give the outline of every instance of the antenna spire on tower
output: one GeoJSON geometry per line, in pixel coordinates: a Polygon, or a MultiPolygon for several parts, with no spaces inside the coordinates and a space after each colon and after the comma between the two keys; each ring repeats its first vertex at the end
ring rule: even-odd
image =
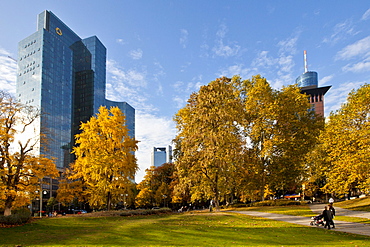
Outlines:
{"type": "Polygon", "coordinates": [[[307,73],[308,72],[307,59],[307,53],[305,49],[304,52],[304,73],[307,73]]]}

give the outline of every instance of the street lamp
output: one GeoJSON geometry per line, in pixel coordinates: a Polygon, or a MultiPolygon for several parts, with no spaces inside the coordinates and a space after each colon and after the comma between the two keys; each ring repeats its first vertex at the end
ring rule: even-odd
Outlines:
{"type": "Polygon", "coordinates": [[[43,191],[41,187],[40,192],[40,218],[42,218],[42,208],[43,194],[46,195],[47,193],[47,191],[43,191]]]}
{"type": "Polygon", "coordinates": [[[124,209],[126,209],[126,196],[127,198],[128,194],[121,194],[121,198],[123,195],[124,199],[123,205],[124,203],[124,209]]]}

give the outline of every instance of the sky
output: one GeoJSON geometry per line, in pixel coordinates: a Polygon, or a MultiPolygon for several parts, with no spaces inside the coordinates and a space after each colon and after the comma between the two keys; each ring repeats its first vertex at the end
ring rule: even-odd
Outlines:
{"type": "Polygon", "coordinates": [[[172,119],[177,111],[186,105],[191,93],[198,91],[200,87],[222,76],[240,75],[244,80],[258,74],[266,78],[275,89],[295,83],[295,79],[304,72],[303,50],[307,50],[308,71],[317,71],[319,78],[319,86],[332,86],[325,96],[325,116],[339,109],[346,99],[349,92],[369,82],[370,76],[370,2],[366,0],[331,0],[323,1],[275,0],[256,1],[248,0],[211,1],[201,0],[142,0],[82,0],[44,1],[38,0],[8,1],[2,0],[0,4],[0,89],[15,94],[17,47],[19,42],[36,31],[38,14],[45,10],[50,10],[83,39],[96,35],[107,48],[107,83],[106,98],[116,101],[125,101],[136,109],[136,139],[140,141],[137,155],[139,167],[135,182],[140,182],[145,174],[145,169],[150,168],[152,147],[164,147],[171,144],[176,134],[176,126],[172,119]]]}

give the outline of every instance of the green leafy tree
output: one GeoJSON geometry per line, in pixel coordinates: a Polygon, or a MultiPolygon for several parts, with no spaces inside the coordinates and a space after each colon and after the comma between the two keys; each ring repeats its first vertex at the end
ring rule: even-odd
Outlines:
{"type": "Polygon", "coordinates": [[[191,95],[187,105],[183,108],[179,110],[174,119],[177,122],[178,134],[175,139],[176,149],[179,149],[176,153],[176,173],[178,177],[178,183],[176,186],[177,194],[181,192],[185,193],[187,189],[190,190],[191,200],[193,202],[200,200],[214,200],[218,208],[220,199],[224,198],[230,191],[230,182],[238,170],[240,163],[239,156],[242,145],[239,126],[240,119],[243,115],[241,102],[239,97],[239,93],[232,84],[232,80],[224,77],[211,82],[207,86],[202,86],[198,92],[191,95]]]}
{"type": "Polygon", "coordinates": [[[17,206],[22,206],[30,203],[31,195],[40,187],[40,181],[43,177],[48,176],[53,178],[59,176],[58,170],[57,170],[53,160],[44,156],[35,154],[40,147],[40,141],[43,136],[38,135],[34,132],[32,126],[39,120],[40,112],[34,107],[21,104],[8,94],[0,90],[0,207],[4,208],[4,215],[10,215],[15,202],[17,206]]]}
{"type": "Polygon", "coordinates": [[[132,188],[134,176],[138,168],[134,153],[137,149],[137,141],[129,136],[129,131],[125,123],[125,116],[118,107],[113,107],[109,110],[104,107],[100,107],[98,114],[90,119],[87,123],[82,123],[80,128],[82,133],[76,135],[76,147],[74,147],[73,152],[76,156],[76,162],[70,166],[74,174],[69,179],[74,180],[79,179],[83,181],[84,191],[88,197],[90,205],[94,207],[106,207],[109,211],[113,203],[118,203],[121,199],[121,194],[124,194],[132,188]]]}
{"type": "Polygon", "coordinates": [[[340,194],[350,193],[357,190],[361,190],[365,192],[369,191],[370,177],[370,140],[369,136],[370,130],[370,84],[365,84],[357,90],[353,90],[349,95],[347,99],[347,103],[343,104],[341,108],[330,115],[326,128],[325,134],[323,138],[324,145],[329,157],[329,166],[326,171],[327,183],[323,188],[325,192],[330,192],[340,194]]]}

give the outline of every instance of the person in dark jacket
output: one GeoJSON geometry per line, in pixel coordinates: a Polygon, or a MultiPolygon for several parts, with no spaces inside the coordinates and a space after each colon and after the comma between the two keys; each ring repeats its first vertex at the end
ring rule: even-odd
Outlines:
{"type": "Polygon", "coordinates": [[[332,221],[333,217],[332,213],[329,209],[328,206],[325,206],[325,208],[322,214],[324,218],[325,224],[324,228],[328,227],[328,229],[330,229],[330,225],[332,225],[332,221]]]}
{"type": "MultiPolygon", "coordinates": [[[[332,215],[332,218],[336,217],[335,216],[335,208],[333,207],[333,203],[331,203],[328,205],[328,209],[331,211],[332,215]]],[[[332,219],[331,223],[333,228],[335,228],[335,225],[333,219],[332,219]]]]}

